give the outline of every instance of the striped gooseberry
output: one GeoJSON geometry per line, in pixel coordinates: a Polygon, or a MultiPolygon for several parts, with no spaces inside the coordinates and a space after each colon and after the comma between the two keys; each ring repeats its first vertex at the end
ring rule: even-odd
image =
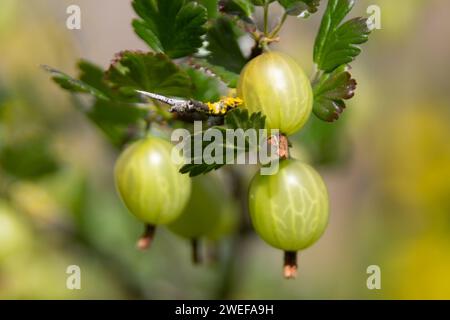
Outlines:
{"type": "Polygon", "coordinates": [[[253,226],[260,237],[272,246],[285,251],[285,276],[289,278],[296,276],[296,252],[310,246],[320,238],[327,226],[329,206],[327,189],[320,175],[310,166],[299,161],[288,159],[280,162],[279,171],[273,175],[256,175],[252,180],[249,191],[249,210],[253,226]]]}
{"type": "Polygon", "coordinates": [[[266,52],[250,61],[244,68],[240,76],[237,91],[238,96],[243,99],[244,107],[248,109],[250,113],[261,112],[266,116],[266,124],[269,129],[279,129],[284,135],[291,135],[303,127],[311,114],[313,101],[313,95],[310,81],[300,66],[292,58],[285,54],[277,52],[266,52]]]}
{"type": "Polygon", "coordinates": [[[225,187],[223,183],[217,175],[210,173],[211,174],[199,176],[192,178],[192,190],[190,198],[183,212],[175,221],[168,225],[169,230],[182,237],[191,240],[192,248],[192,255],[194,263],[201,262],[199,243],[200,238],[216,239],[230,232],[234,225],[236,214],[235,210],[230,211],[234,203],[225,187]]]}
{"type": "Polygon", "coordinates": [[[191,181],[189,177],[178,172],[180,167],[172,158],[172,152],[173,144],[159,137],[149,136],[130,145],[119,157],[115,166],[115,181],[118,192],[126,206],[132,214],[147,225],[146,232],[138,245],[141,249],[148,246],[156,225],[162,225],[171,223],[181,214],[187,203],[191,192],[191,181]]]}

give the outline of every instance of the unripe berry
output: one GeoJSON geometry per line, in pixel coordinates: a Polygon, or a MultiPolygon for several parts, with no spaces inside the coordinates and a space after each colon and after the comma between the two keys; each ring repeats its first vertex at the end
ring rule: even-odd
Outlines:
{"type": "MultiPolygon", "coordinates": [[[[152,226],[171,223],[181,214],[189,198],[191,189],[191,182],[189,177],[180,173],[179,170],[180,166],[175,163],[172,158],[172,144],[162,138],[156,137],[148,137],[134,143],[125,150],[120,156],[116,163],[115,170],[115,179],[117,189],[123,201],[131,213],[146,224],[152,226]]],[[[152,229],[148,229],[146,233],[151,233],[152,229]]],[[[149,244],[146,243],[139,246],[144,247],[149,244]]]]}
{"type": "Polygon", "coordinates": [[[327,190],[322,178],[311,166],[295,160],[282,160],[278,172],[273,175],[256,175],[252,181],[249,192],[249,208],[252,222],[255,229],[262,239],[271,245],[286,252],[294,253],[310,246],[319,239],[327,226],[329,206],[327,190]]]}
{"type": "Polygon", "coordinates": [[[261,112],[266,116],[266,124],[269,129],[279,129],[283,134],[290,135],[302,128],[311,114],[313,101],[313,95],[310,82],[303,70],[292,58],[284,54],[277,52],[267,52],[251,60],[245,67],[240,76],[237,92],[239,97],[243,99],[244,103],[244,107],[248,109],[250,113],[261,112]]]}

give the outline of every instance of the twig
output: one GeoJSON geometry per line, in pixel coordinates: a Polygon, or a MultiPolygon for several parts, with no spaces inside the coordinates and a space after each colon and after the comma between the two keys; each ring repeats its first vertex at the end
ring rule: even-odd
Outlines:
{"type": "Polygon", "coordinates": [[[264,30],[264,35],[267,36],[268,34],[268,24],[269,6],[269,1],[266,0],[264,6],[264,27],[263,32],[264,30]]]}
{"type": "Polygon", "coordinates": [[[168,112],[175,113],[186,113],[190,112],[209,113],[210,110],[206,104],[199,101],[190,99],[191,100],[184,100],[180,99],[170,98],[157,94],[139,90],[136,90],[137,92],[146,97],[162,102],[171,106],[168,112]]]}

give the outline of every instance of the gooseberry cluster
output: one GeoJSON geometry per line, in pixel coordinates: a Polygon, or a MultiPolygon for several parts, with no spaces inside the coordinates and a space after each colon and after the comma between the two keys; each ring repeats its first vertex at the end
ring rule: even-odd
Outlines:
{"type": "MultiPolygon", "coordinates": [[[[249,209],[254,228],[261,238],[271,245],[285,251],[285,268],[284,273],[287,278],[295,277],[296,271],[296,252],[308,247],[318,240],[324,231],[328,220],[328,197],[325,185],[321,177],[311,166],[296,160],[290,159],[287,154],[281,161],[278,172],[274,175],[256,175],[251,182],[249,193],[249,209]]],[[[240,77],[238,88],[238,94],[244,99],[245,107],[254,112],[262,111],[267,117],[266,123],[269,129],[279,129],[283,134],[290,135],[302,128],[312,112],[313,96],[310,82],[300,66],[291,58],[285,54],[274,52],[267,52],[252,60],[244,69],[240,77]]]]}
{"type": "MultiPolygon", "coordinates": [[[[193,188],[189,177],[180,173],[179,168],[171,158],[172,144],[159,137],[149,136],[128,147],[120,156],[115,167],[115,177],[118,191],[130,212],[147,225],[146,233],[139,243],[139,247],[146,248],[156,225],[167,225],[171,231],[193,241],[211,234],[225,213],[220,210],[210,210],[224,200],[211,178],[205,181],[205,177],[193,178],[193,188]]],[[[296,252],[313,244],[322,234],[327,224],[328,216],[328,199],[326,187],[319,174],[310,166],[286,155],[282,157],[277,174],[264,176],[257,174],[252,181],[249,190],[249,212],[256,232],[270,245],[285,251],[285,277],[294,277],[296,270],[296,252]]],[[[310,82],[299,65],[289,56],[274,52],[267,52],[257,57],[247,64],[240,76],[238,87],[238,96],[242,98],[244,105],[250,112],[261,112],[265,114],[268,129],[278,129],[285,135],[293,134],[303,126],[311,114],[313,98],[310,82]]],[[[194,254],[195,261],[198,255],[194,254]]]]}
{"type": "MultiPolygon", "coordinates": [[[[279,41],[279,33],[288,16],[306,18],[318,11],[321,0],[133,0],[132,4],[138,18],[133,21],[134,32],[148,44],[153,52],[123,51],[117,55],[107,71],[84,60],[79,63],[79,80],[48,66],[44,67],[61,87],[74,93],[90,94],[94,99],[91,107],[83,108],[91,120],[100,127],[118,148],[126,147],[117,160],[115,168],[115,183],[119,194],[129,211],[145,224],[145,231],[137,246],[142,249],[149,247],[157,226],[163,226],[192,242],[194,262],[199,260],[197,247],[200,237],[215,240],[231,231],[237,220],[236,211],[222,180],[210,173],[226,163],[212,164],[205,161],[183,164],[184,158],[174,159],[173,145],[164,138],[174,128],[192,128],[192,122],[200,121],[216,128],[220,135],[230,129],[237,131],[268,129],[265,142],[277,150],[270,167],[278,160],[275,171],[268,175],[256,174],[251,181],[247,192],[241,190],[242,178],[234,192],[244,214],[247,210],[254,229],[269,245],[285,251],[284,275],[288,278],[295,277],[297,269],[297,252],[310,246],[320,238],[327,226],[329,211],[328,193],[322,178],[314,168],[291,157],[289,138],[305,126],[312,113],[320,120],[332,122],[338,119],[355,92],[356,83],[349,71],[349,65],[361,52],[360,45],[367,41],[371,30],[369,19],[360,17],[344,20],[355,4],[355,0],[328,0],[315,41],[313,54],[314,72],[309,79],[298,63],[288,55],[270,50],[271,43],[279,41]],[[276,26],[270,18],[269,8],[276,5],[284,10],[276,26]],[[249,53],[244,53],[240,41],[244,34],[254,42],[249,53]],[[258,8],[264,19],[258,24],[254,14],[258,8]],[[222,97],[226,86],[230,91],[222,97]]],[[[221,142],[218,147],[236,154],[238,150],[251,151],[249,139],[244,138],[244,147],[221,142]]],[[[202,143],[199,149],[212,150],[202,143]]],[[[320,139],[332,140],[327,136],[320,139]]]]}

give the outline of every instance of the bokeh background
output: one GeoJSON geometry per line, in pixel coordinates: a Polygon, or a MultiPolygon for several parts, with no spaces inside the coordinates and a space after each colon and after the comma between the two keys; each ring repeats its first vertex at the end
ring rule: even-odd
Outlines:
{"type": "MultiPolygon", "coordinates": [[[[352,73],[358,82],[357,93],[338,123],[327,124],[312,120],[294,139],[296,155],[316,166],[328,185],[331,204],[331,216],[328,229],[319,242],[299,255],[299,277],[292,281],[283,280],[281,272],[282,253],[267,245],[252,232],[231,234],[218,243],[209,242],[209,256],[216,258],[201,266],[191,265],[189,243],[161,228],[151,250],[143,253],[135,250],[135,242],[143,228],[124,208],[114,190],[112,169],[118,153],[92,123],[76,110],[72,97],[58,88],[38,66],[45,63],[74,75],[77,58],[84,58],[106,67],[116,52],[126,49],[146,49],[145,44],[134,35],[130,22],[134,14],[128,0],[47,0],[31,1],[1,0],[0,5],[0,299],[86,298],[91,299],[190,299],[228,298],[245,299],[450,299],[450,91],[448,74],[450,70],[450,2],[445,0],[359,0],[351,15],[365,15],[367,6],[374,4],[381,6],[381,30],[375,30],[353,67],[352,73]],[[66,7],[76,3],[82,8],[82,30],[69,31],[65,26],[66,7]],[[80,266],[82,274],[82,290],[66,290],[66,267],[73,264],[80,266]],[[368,265],[378,265],[381,269],[381,290],[367,290],[368,265]]],[[[322,14],[316,14],[306,20],[289,18],[281,34],[282,39],[276,48],[292,55],[309,73],[312,69],[312,46],[322,14]]],[[[249,177],[252,169],[242,168],[242,174],[249,177]]]]}

